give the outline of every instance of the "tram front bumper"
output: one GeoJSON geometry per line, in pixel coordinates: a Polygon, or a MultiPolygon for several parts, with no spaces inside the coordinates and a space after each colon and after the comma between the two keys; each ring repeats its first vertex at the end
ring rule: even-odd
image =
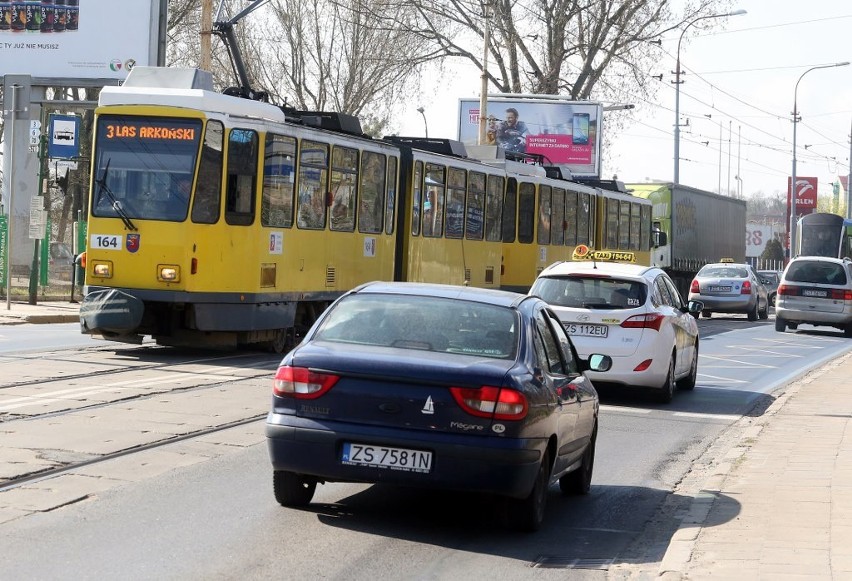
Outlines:
{"type": "Polygon", "coordinates": [[[141,323],[144,312],[144,304],[140,299],[116,289],[99,289],[90,292],[83,298],[80,309],[80,318],[81,330],[82,334],[101,335],[106,337],[134,335],[141,323]]]}

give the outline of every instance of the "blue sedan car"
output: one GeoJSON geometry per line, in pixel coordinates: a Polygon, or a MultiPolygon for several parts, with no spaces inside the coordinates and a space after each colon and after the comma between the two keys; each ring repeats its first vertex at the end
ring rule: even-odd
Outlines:
{"type": "Polygon", "coordinates": [[[543,521],[549,485],[557,480],[563,493],[587,494],[591,485],[599,411],[598,395],[582,371],[591,365],[596,371],[607,371],[612,359],[597,354],[580,361],[558,318],[540,298],[507,292],[454,286],[410,283],[369,283],[349,292],[332,304],[293,351],[286,355],[275,375],[273,404],[266,426],[276,501],[285,506],[304,506],[311,502],[317,484],[336,481],[376,483],[493,493],[506,498],[512,526],[535,531],[543,521]]]}

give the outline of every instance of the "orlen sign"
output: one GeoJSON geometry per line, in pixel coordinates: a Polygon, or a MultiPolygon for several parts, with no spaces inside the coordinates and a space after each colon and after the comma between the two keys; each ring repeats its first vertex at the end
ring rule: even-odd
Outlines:
{"type": "MultiPolygon", "coordinates": [[[[796,176],[796,215],[799,216],[812,213],[816,210],[817,204],[817,184],[818,182],[816,177],[804,177],[796,176]]],[[[791,177],[788,177],[788,185],[787,198],[788,210],[790,206],[791,177]]]]}

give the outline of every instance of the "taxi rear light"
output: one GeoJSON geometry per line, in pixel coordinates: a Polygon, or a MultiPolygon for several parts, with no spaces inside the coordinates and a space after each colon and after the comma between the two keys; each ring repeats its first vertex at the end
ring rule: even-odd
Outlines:
{"type": "Polygon", "coordinates": [[[777,295],[782,296],[799,296],[799,287],[794,285],[790,285],[782,284],[777,289],[777,295]]]}
{"type": "Polygon", "coordinates": [[[482,386],[477,388],[450,387],[450,391],[457,404],[468,413],[478,417],[491,418],[497,420],[520,420],[526,416],[528,408],[527,400],[523,393],[512,389],[489,386],[482,386]]]}
{"type": "Polygon", "coordinates": [[[649,313],[647,314],[641,314],[632,316],[624,320],[619,326],[623,328],[647,328],[659,331],[664,319],[664,315],[655,313],[649,313]]]}
{"type": "Polygon", "coordinates": [[[648,369],[652,363],[653,359],[646,359],[636,366],[633,371],[639,372],[648,369]]]}
{"type": "Polygon", "coordinates": [[[693,279],[691,284],[690,291],[692,293],[700,293],[700,287],[698,281],[695,279],[693,279]]]}
{"type": "Polygon", "coordinates": [[[746,280],[743,284],[741,288],[741,294],[751,294],[752,289],[750,281],[746,280]]]}
{"type": "Polygon", "coordinates": [[[328,392],[339,379],[337,375],[319,372],[301,367],[283,366],[278,368],[273,383],[273,391],[276,396],[283,397],[293,397],[297,399],[315,399],[328,392]]]}
{"type": "Polygon", "coordinates": [[[849,301],[852,300],[852,290],[836,289],[831,290],[831,298],[837,300],[849,301]]]}

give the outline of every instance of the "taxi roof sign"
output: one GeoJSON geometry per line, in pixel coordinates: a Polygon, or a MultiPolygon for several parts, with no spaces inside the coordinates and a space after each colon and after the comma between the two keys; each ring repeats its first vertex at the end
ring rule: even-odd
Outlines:
{"type": "Polygon", "coordinates": [[[721,258],[720,263],[733,263],[735,262],[733,258],[725,257],[726,258],[721,258]]]}

